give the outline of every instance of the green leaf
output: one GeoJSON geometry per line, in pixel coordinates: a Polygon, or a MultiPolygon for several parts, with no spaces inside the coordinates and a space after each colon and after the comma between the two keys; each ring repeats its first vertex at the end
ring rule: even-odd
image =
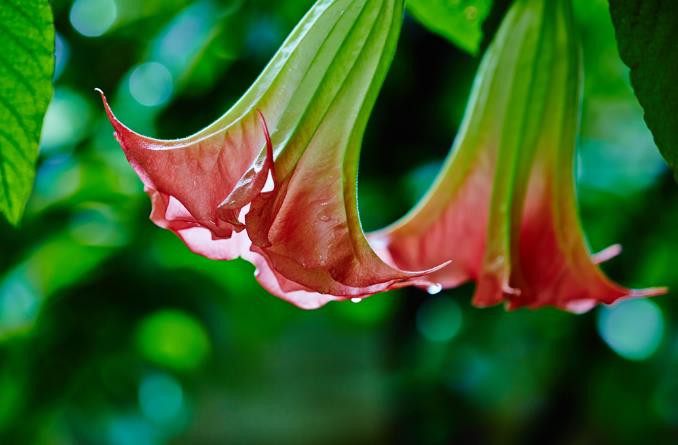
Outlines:
{"type": "Polygon", "coordinates": [[[473,54],[477,54],[483,37],[482,26],[483,22],[490,12],[492,5],[492,0],[408,0],[407,6],[410,13],[421,23],[432,31],[446,38],[462,49],[473,54]]]}
{"type": "Polygon", "coordinates": [[[610,0],[610,7],[612,18],[616,29],[618,45],[622,59],[631,69],[631,80],[637,96],[645,111],[645,119],[655,138],[655,142],[678,179],[678,3],[674,0],[610,0]]]}
{"type": "Polygon", "coordinates": [[[0,211],[13,225],[19,222],[32,189],[42,122],[52,94],[52,77],[54,66],[54,28],[50,6],[47,0],[1,0],[0,5],[0,211]]]}

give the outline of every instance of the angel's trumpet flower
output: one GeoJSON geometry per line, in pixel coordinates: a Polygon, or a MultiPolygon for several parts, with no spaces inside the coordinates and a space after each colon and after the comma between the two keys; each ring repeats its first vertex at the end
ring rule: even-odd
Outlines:
{"type": "Polygon", "coordinates": [[[308,309],[334,299],[356,298],[411,284],[431,284],[422,278],[427,272],[409,272],[391,266],[381,260],[368,244],[359,221],[356,192],[357,167],[361,141],[367,120],[392,58],[400,32],[404,0],[319,0],[301,21],[246,94],[221,119],[189,138],[170,141],[155,140],[138,134],[121,124],[107,107],[117,137],[129,161],[143,181],[153,204],[151,219],[160,226],[177,233],[192,250],[209,258],[227,260],[242,256],[257,265],[259,281],[271,292],[308,309]],[[269,176],[274,189],[262,192],[269,176]]]}
{"type": "Polygon", "coordinates": [[[518,0],[513,5],[480,67],[463,126],[443,170],[427,195],[411,213],[392,226],[370,236],[371,241],[395,267],[420,270],[453,258],[453,263],[429,277],[448,289],[470,280],[477,281],[475,305],[487,306],[506,302],[510,308],[550,305],[577,312],[585,311],[600,303],[609,304],[623,298],[661,294],[665,289],[629,290],[611,282],[596,265],[617,253],[618,248],[609,249],[598,256],[590,256],[577,213],[574,177],[575,147],[581,103],[582,72],[570,0],[518,0]]]}

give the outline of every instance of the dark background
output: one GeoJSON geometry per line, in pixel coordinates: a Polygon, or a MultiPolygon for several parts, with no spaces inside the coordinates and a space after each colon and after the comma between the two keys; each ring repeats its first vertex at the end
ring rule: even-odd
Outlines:
{"type": "MultiPolygon", "coordinates": [[[[38,178],[22,228],[0,227],[0,439],[1,445],[320,444],[669,444],[678,442],[678,307],[673,294],[652,300],[634,301],[576,316],[549,309],[508,313],[501,308],[479,310],[471,307],[472,285],[433,297],[414,289],[390,293],[358,303],[335,304],[307,313],[264,293],[254,281],[252,267],[244,262],[216,263],[191,254],[178,239],[148,222],[150,204],[115,141],[93,88],[104,88],[122,120],[140,132],[164,138],[187,136],[216,119],[243,93],[312,2],[308,0],[263,1],[168,0],[54,0],[53,5],[58,33],[56,93],[45,123],[38,178]]],[[[605,0],[576,0],[586,71],[586,91],[577,173],[582,218],[594,251],[621,241],[626,253],[603,267],[613,278],[628,286],[666,285],[677,289],[678,189],[663,165],[629,85],[627,73],[618,56],[605,0]]],[[[478,61],[407,18],[397,56],[370,123],[361,161],[360,206],[365,230],[380,228],[404,214],[424,192],[445,157],[461,118],[478,61]]],[[[508,3],[498,0],[486,28],[489,41],[508,3]]]]}

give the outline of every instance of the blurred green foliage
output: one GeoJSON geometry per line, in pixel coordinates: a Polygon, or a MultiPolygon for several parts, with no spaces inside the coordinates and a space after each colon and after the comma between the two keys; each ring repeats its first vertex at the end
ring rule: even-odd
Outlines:
{"type": "Polygon", "coordinates": [[[452,43],[473,54],[477,54],[483,39],[482,26],[492,7],[492,0],[407,0],[407,6],[411,14],[427,28],[449,39],[452,43]]]}
{"type": "MultiPolygon", "coordinates": [[[[318,444],[441,444],[445,443],[578,444],[672,443],[678,433],[678,304],[671,295],[646,302],[629,302],[579,317],[551,310],[506,312],[502,309],[479,310],[469,307],[470,288],[429,296],[415,289],[386,294],[358,303],[333,304],[316,312],[304,312],[266,294],[254,281],[252,267],[243,262],[219,263],[193,255],[178,239],[147,221],[150,205],[115,141],[93,88],[104,88],[122,120],[137,130],[164,138],[186,136],[216,119],[251,83],[290,30],[311,4],[311,0],[266,1],[262,0],[54,0],[57,29],[56,92],[44,127],[37,182],[22,229],[0,226],[0,441],[3,445],[318,444]]],[[[630,286],[665,285],[678,289],[674,255],[678,246],[678,192],[657,152],[618,55],[606,0],[576,0],[578,23],[583,38],[586,81],[578,174],[583,219],[593,247],[599,250],[619,240],[626,253],[604,267],[615,279],[630,286]]],[[[399,51],[369,127],[361,162],[360,203],[365,229],[375,229],[395,220],[412,206],[435,175],[458,127],[478,61],[407,18],[399,51]]],[[[497,1],[486,27],[491,37],[507,2],[497,1]]]]}

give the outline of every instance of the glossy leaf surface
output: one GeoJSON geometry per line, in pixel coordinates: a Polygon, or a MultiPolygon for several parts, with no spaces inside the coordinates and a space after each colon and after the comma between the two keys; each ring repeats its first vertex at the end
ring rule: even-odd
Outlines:
{"type": "Polygon", "coordinates": [[[54,68],[54,30],[50,6],[47,0],[3,0],[0,4],[0,211],[13,225],[19,222],[32,189],[42,124],[52,93],[52,76],[54,68]]]}
{"type": "Polygon", "coordinates": [[[678,175],[678,62],[678,2],[667,0],[610,0],[610,10],[616,30],[619,49],[622,59],[631,69],[631,79],[637,96],[645,111],[645,119],[655,138],[656,143],[677,178],[678,175]]]}

